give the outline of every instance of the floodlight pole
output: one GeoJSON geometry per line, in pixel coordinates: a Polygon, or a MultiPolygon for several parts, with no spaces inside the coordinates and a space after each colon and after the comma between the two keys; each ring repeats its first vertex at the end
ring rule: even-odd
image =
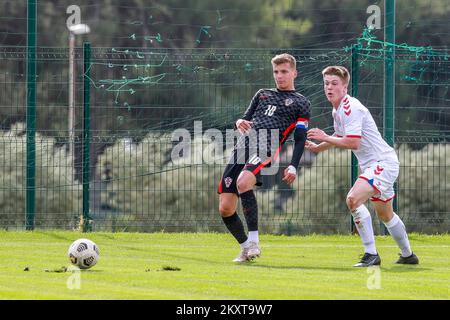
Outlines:
{"type": "Polygon", "coordinates": [[[83,48],[84,70],[83,81],[84,85],[83,96],[83,167],[82,171],[83,175],[82,181],[83,187],[83,218],[81,223],[83,232],[91,231],[91,223],[92,219],[90,216],[90,148],[90,81],[91,55],[91,48],[90,43],[84,43],[83,48]]]}
{"type": "Polygon", "coordinates": [[[69,27],[69,107],[68,118],[69,140],[69,153],[72,160],[72,168],[75,169],[75,155],[74,151],[75,131],[75,103],[76,91],[75,86],[76,82],[75,59],[75,45],[76,35],[81,35],[86,34],[90,32],[89,26],[82,24],[78,24],[69,27]]]}

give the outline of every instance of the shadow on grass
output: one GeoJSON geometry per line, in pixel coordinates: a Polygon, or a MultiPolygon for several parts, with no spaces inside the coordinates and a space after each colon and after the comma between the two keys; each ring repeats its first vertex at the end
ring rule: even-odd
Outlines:
{"type": "MultiPolygon", "coordinates": [[[[218,265],[228,264],[231,266],[255,268],[275,269],[284,270],[326,270],[339,272],[343,272],[367,270],[366,268],[359,268],[355,267],[350,263],[347,267],[327,266],[313,266],[303,265],[300,263],[297,265],[282,266],[278,265],[271,265],[264,261],[259,260],[245,263],[234,263],[231,261],[216,260],[204,258],[199,258],[190,256],[186,256],[170,253],[164,253],[164,257],[169,259],[172,258],[178,259],[218,265]]],[[[394,265],[390,266],[381,266],[381,271],[388,273],[404,273],[422,271],[430,271],[432,269],[414,265],[394,265]]]]}
{"type": "MultiPolygon", "coordinates": [[[[256,262],[249,262],[251,263],[241,264],[242,266],[246,266],[258,268],[276,269],[285,270],[327,270],[332,271],[343,272],[356,271],[367,270],[367,268],[359,268],[351,266],[345,267],[321,266],[303,266],[299,265],[295,266],[277,266],[265,264],[261,264],[256,262]]],[[[394,266],[391,268],[380,267],[380,271],[387,273],[403,273],[423,271],[429,271],[433,269],[415,266],[411,265],[412,266],[394,266]]]]}
{"type": "Polygon", "coordinates": [[[347,267],[336,267],[328,266],[330,267],[322,266],[303,266],[299,265],[295,266],[277,266],[264,264],[260,264],[256,262],[251,262],[244,264],[240,264],[240,266],[244,266],[260,268],[272,269],[287,270],[327,270],[332,271],[347,272],[351,270],[358,270],[357,268],[347,267]]]}
{"type": "Polygon", "coordinates": [[[429,271],[433,270],[430,268],[426,268],[415,265],[396,265],[388,269],[382,267],[381,270],[382,272],[391,273],[404,273],[422,271],[429,271]]]}
{"type": "Polygon", "coordinates": [[[44,269],[44,272],[49,273],[62,273],[67,274],[80,273],[101,273],[105,271],[101,269],[70,269],[75,267],[70,265],[68,266],[63,266],[59,268],[56,268],[44,269]]]}
{"type": "Polygon", "coordinates": [[[115,245],[114,247],[118,249],[120,249],[132,251],[145,252],[151,254],[151,249],[127,245],[115,245]]]}
{"type": "Polygon", "coordinates": [[[192,261],[204,263],[215,264],[223,264],[224,262],[225,261],[210,260],[203,258],[198,258],[190,256],[189,257],[175,254],[165,253],[158,253],[158,255],[164,258],[168,258],[170,257],[183,260],[187,260],[192,261]]]}
{"type": "Polygon", "coordinates": [[[289,270],[325,270],[347,272],[350,270],[356,269],[358,268],[352,268],[351,266],[347,267],[332,267],[316,266],[314,267],[298,265],[292,266],[283,266],[275,265],[261,264],[260,261],[256,262],[236,263],[231,261],[226,261],[210,260],[203,258],[190,257],[182,256],[174,254],[165,254],[165,257],[171,257],[186,260],[212,264],[221,264],[219,265],[228,264],[231,266],[241,267],[250,267],[270,269],[289,270]]]}

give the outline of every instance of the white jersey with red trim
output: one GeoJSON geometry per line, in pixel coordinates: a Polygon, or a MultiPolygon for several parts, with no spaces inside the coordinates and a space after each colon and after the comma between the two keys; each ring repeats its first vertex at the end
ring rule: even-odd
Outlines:
{"type": "Polygon", "coordinates": [[[381,160],[399,163],[395,150],[386,143],[382,137],[370,112],[359,100],[348,95],[346,95],[341,102],[337,110],[333,108],[333,112],[335,135],[339,137],[361,138],[361,142],[360,147],[356,150],[352,150],[358,160],[362,172],[373,163],[381,160]]]}

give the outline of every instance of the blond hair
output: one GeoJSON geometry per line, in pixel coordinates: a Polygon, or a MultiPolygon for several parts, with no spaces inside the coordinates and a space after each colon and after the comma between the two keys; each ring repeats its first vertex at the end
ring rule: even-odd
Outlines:
{"type": "Polygon", "coordinates": [[[276,56],[272,58],[271,63],[274,65],[279,65],[285,63],[289,63],[292,68],[295,69],[296,69],[296,62],[295,58],[292,55],[285,53],[277,55],[276,56]]]}
{"type": "Polygon", "coordinates": [[[327,75],[331,75],[338,76],[344,83],[344,84],[348,85],[350,81],[350,76],[349,72],[345,67],[341,66],[328,66],[322,71],[322,75],[324,76],[327,75]]]}

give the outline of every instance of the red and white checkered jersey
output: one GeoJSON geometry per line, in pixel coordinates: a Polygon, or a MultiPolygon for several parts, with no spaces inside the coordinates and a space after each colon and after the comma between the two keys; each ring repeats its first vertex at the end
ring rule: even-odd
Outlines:
{"type": "Polygon", "coordinates": [[[387,144],[382,137],[370,112],[359,100],[346,94],[336,111],[333,107],[333,112],[335,136],[342,137],[361,138],[361,142],[360,147],[356,150],[352,150],[358,160],[362,172],[373,163],[380,160],[398,162],[398,159],[394,149],[387,144]]]}

